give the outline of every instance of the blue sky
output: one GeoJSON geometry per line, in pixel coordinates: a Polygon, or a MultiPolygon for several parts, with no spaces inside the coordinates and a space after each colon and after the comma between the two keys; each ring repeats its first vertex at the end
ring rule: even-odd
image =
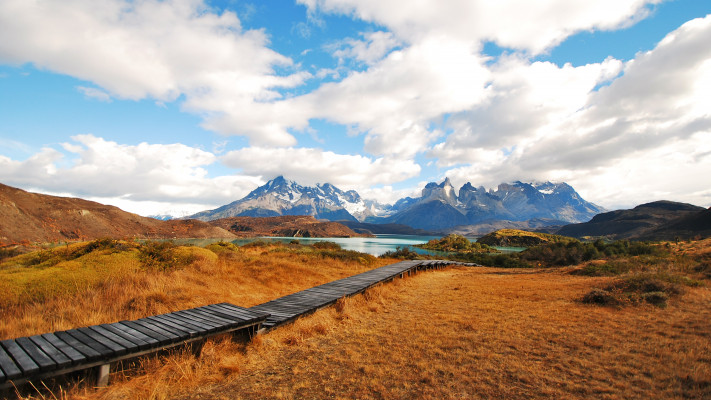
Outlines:
{"type": "Polygon", "coordinates": [[[522,2],[457,0],[432,2],[331,0],[265,1],[135,0],[90,0],[46,1],[3,0],[0,11],[0,182],[28,190],[88,198],[145,215],[167,213],[182,215],[232,202],[278,174],[305,184],[329,182],[385,203],[418,193],[424,184],[449,177],[457,187],[467,182],[491,188],[508,181],[567,181],[588,200],[612,209],[665,198],[711,207],[711,188],[702,177],[711,175],[711,20],[711,2],[703,0],[644,1],[628,0],[522,2]]]}

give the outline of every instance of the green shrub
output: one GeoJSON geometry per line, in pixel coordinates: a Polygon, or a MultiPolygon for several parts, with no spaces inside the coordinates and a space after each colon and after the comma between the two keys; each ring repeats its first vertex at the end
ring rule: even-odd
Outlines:
{"type": "Polygon", "coordinates": [[[395,251],[389,251],[379,256],[382,258],[389,258],[406,259],[413,260],[418,258],[419,254],[412,250],[407,246],[402,247],[398,246],[395,251]]]}
{"type": "Polygon", "coordinates": [[[140,246],[139,251],[139,259],[145,268],[162,271],[166,271],[183,267],[195,261],[193,253],[177,252],[178,247],[171,241],[148,241],[140,246]]]}
{"type": "Polygon", "coordinates": [[[610,292],[599,288],[595,288],[582,297],[582,303],[590,304],[603,305],[609,306],[613,305],[617,305],[621,302],[610,292]]]}
{"type": "Polygon", "coordinates": [[[656,291],[652,292],[648,292],[641,295],[641,299],[646,302],[662,308],[666,307],[669,296],[665,292],[661,291],[656,291]]]}
{"type": "Polygon", "coordinates": [[[219,241],[205,246],[205,248],[211,251],[216,254],[220,254],[226,252],[234,252],[239,251],[239,247],[233,243],[221,240],[219,241]]]}
{"type": "Polygon", "coordinates": [[[579,270],[573,271],[571,274],[589,276],[613,276],[622,274],[630,271],[630,267],[628,263],[623,261],[612,260],[601,264],[589,264],[579,270]]]}
{"type": "Polygon", "coordinates": [[[332,250],[341,250],[341,246],[338,244],[333,242],[325,241],[320,241],[312,244],[312,245],[315,249],[332,250]]]}

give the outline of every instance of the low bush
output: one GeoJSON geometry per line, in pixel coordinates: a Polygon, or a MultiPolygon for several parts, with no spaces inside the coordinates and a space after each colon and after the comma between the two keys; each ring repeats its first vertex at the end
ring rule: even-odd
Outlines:
{"type": "Polygon", "coordinates": [[[614,276],[629,272],[631,268],[628,262],[621,260],[611,260],[603,263],[597,262],[593,262],[586,265],[581,269],[570,272],[575,275],[594,276],[614,276]]]}
{"type": "Polygon", "coordinates": [[[315,249],[330,250],[340,250],[342,249],[340,245],[336,243],[328,241],[320,241],[312,244],[312,245],[315,249]]]}
{"type": "Polygon", "coordinates": [[[411,249],[408,245],[403,247],[398,246],[395,251],[389,251],[379,256],[382,258],[389,258],[404,259],[413,260],[418,258],[419,254],[411,249]]]}
{"type": "Polygon", "coordinates": [[[190,264],[196,260],[195,255],[191,252],[181,251],[179,247],[175,245],[172,241],[148,241],[140,246],[139,251],[139,259],[145,268],[160,271],[166,271],[184,267],[190,264]]]}
{"type": "MultiPolygon", "coordinates": [[[[580,299],[582,302],[590,304],[607,305],[617,305],[646,303],[654,305],[658,307],[666,307],[668,300],[683,293],[683,285],[686,280],[679,276],[664,274],[660,274],[638,273],[616,280],[610,284],[603,288],[594,288],[580,299]]],[[[687,285],[694,285],[690,281],[687,285]]]]}

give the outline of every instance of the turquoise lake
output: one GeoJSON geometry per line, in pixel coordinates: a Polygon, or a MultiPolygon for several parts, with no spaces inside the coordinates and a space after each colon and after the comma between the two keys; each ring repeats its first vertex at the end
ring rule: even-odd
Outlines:
{"type": "MultiPolygon", "coordinates": [[[[233,244],[242,245],[256,240],[271,241],[278,241],[286,243],[296,240],[303,244],[311,244],[316,242],[325,241],[334,242],[340,245],[343,249],[356,251],[373,255],[378,256],[390,251],[396,251],[398,247],[404,247],[409,246],[412,250],[422,254],[437,254],[437,252],[433,252],[413,247],[412,245],[425,243],[432,239],[437,239],[442,236],[395,235],[397,234],[380,234],[375,237],[335,238],[269,237],[249,238],[231,240],[233,244]]],[[[199,246],[204,246],[214,242],[219,241],[219,239],[174,239],[173,241],[178,244],[187,243],[199,246]]],[[[525,250],[524,248],[496,248],[504,252],[513,252],[525,250]]]]}

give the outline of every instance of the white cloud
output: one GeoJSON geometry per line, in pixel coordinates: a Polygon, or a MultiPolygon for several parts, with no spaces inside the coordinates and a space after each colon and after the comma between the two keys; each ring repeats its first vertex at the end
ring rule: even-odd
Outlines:
{"type": "Polygon", "coordinates": [[[32,188],[47,193],[71,193],[76,196],[94,199],[102,199],[109,204],[134,204],[129,209],[139,210],[141,206],[162,203],[165,207],[178,209],[200,205],[215,207],[243,197],[261,183],[260,179],[248,176],[226,176],[209,178],[204,167],[216,162],[217,158],[212,153],[180,144],[155,144],[141,143],[135,146],[123,145],[90,135],[73,136],[73,143],[65,143],[62,147],[69,153],[69,157],[55,149],[47,148],[23,162],[0,156],[0,179],[3,183],[24,188],[32,188]]]}
{"type": "Polygon", "coordinates": [[[436,159],[440,166],[450,166],[461,163],[493,162],[492,155],[503,153],[505,149],[523,146],[528,142],[534,142],[551,134],[551,128],[578,112],[587,102],[594,88],[601,83],[606,82],[618,75],[622,67],[622,62],[610,58],[601,63],[575,67],[568,64],[561,67],[549,62],[531,62],[520,57],[512,56],[502,58],[490,67],[492,74],[489,96],[483,104],[451,116],[446,126],[453,131],[445,141],[436,145],[428,154],[436,159]]]}
{"type": "Polygon", "coordinates": [[[272,148],[250,147],[232,151],[222,157],[222,162],[229,167],[240,169],[242,173],[254,176],[260,176],[267,180],[281,175],[305,185],[313,185],[317,183],[331,183],[342,189],[361,189],[376,185],[400,181],[418,175],[420,171],[420,166],[410,160],[401,160],[384,157],[374,159],[358,155],[344,155],[312,148],[272,148]]]}
{"type": "Polygon", "coordinates": [[[77,86],[77,90],[83,94],[88,98],[91,98],[99,101],[106,102],[111,102],[111,96],[106,92],[96,88],[77,86]]]}
{"type": "Polygon", "coordinates": [[[339,82],[325,84],[311,93],[291,100],[291,110],[301,110],[299,113],[355,127],[361,132],[366,132],[365,147],[368,152],[377,155],[392,155],[402,158],[409,158],[426,149],[429,143],[438,136],[439,132],[429,129],[432,121],[439,118],[445,113],[465,110],[479,103],[487,95],[485,87],[489,74],[483,65],[485,61],[468,43],[434,38],[401,50],[395,50],[366,71],[353,73],[339,82]]]}
{"type": "Polygon", "coordinates": [[[89,0],[43,1],[7,0],[0,3],[0,37],[13,39],[0,41],[0,62],[19,64],[32,63],[36,66],[92,82],[102,89],[83,90],[86,95],[104,98],[103,92],[122,99],[136,99],[153,98],[160,102],[171,102],[185,95],[185,109],[205,116],[207,128],[227,134],[247,135],[253,142],[286,145],[295,144],[295,139],[284,130],[277,131],[264,124],[271,116],[260,110],[264,101],[280,98],[277,88],[299,85],[310,75],[302,73],[280,76],[273,71],[275,66],[289,67],[293,61],[268,48],[267,34],[261,30],[244,30],[234,12],[214,14],[199,0],[146,0],[138,1],[114,0],[95,1],[89,0]],[[261,118],[258,122],[238,123],[241,117],[252,115],[252,107],[261,118]]]}
{"type": "Polygon", "coordinates": [[[610,30],[627,26],[649,14],[644,4],[656,3],[660,0],[600,0],[592,2],[585,0],[550,0],[544,1],[512,0],[489,1],[485,0],[410,1],[406,0],[297,0],[311,11],[350,15],[386,26],[403,40],[414,43],[431,36],[446,36],[453,39],[469,41],[473,43],[489,40],[494,41],[501,46],[523,50],[533,54],[537,54],[559,43],[567,37],[577,32],[591,30],[610,30]]]}
{"type": "Polygon", "coordinates": [[[360,62],[368,65],[372,65],[381,59],[392,50],[400,45],[400,43],[391,32],[378,31],[361,33],[364,40],[358,40],[350,38],[328,46],[332,51],[333,56],[339,59],[341,63],[347,59],[354,59],[360,62]]]}
{"type": "MultiPolygon", "coordinates": [[[[464,162],[468,153],[488,149],[495,154],[497,146],[518,143],[507,156],[502,150],[498,159],[494,156],[482,163],[473,158],[470,164],[451,169],[447,174],[463,180],[469,177],[474,183],[513,180],[552,179],[565,180],[606,207],[627,206],[663,198],[708,206],[710,200],[702,189],[704,177],[711,173],[711,161],[708,156],[711,151],[711,114],[708,94],[711,90],[711,48],[707,45],[711,40],[711,16],[689,22],[670,34],[653,50],[639,54],[624,66],[624,74],[596,92],[582,87],[577,89],[583,104],[571,97],[572,107],[558,114],[553,110],[542,109],[544,118],[523,116],[527,119],[519,136],[515,133],[488,144],[494,134],[476,136],[473,128],[461,134],[454,134],[434,149],[432,154],[454,162],[464,162]]],[[[534,108],[536,104],[529,99],[512,109],[534,108]]],[[[492,113],[492,118],[497,118],[497,108],[485,109],[481,113],[492,113]]],[[[563,78],[567,73],[564,68],[558,71],[563,78]]],[[[588,79],[588,87],[596,80],[588,79]]],[[[553,92],[560,85],[551,85],[553,92]]],[[[609,73],[614,75],[615,67],[609,73]]]]}

